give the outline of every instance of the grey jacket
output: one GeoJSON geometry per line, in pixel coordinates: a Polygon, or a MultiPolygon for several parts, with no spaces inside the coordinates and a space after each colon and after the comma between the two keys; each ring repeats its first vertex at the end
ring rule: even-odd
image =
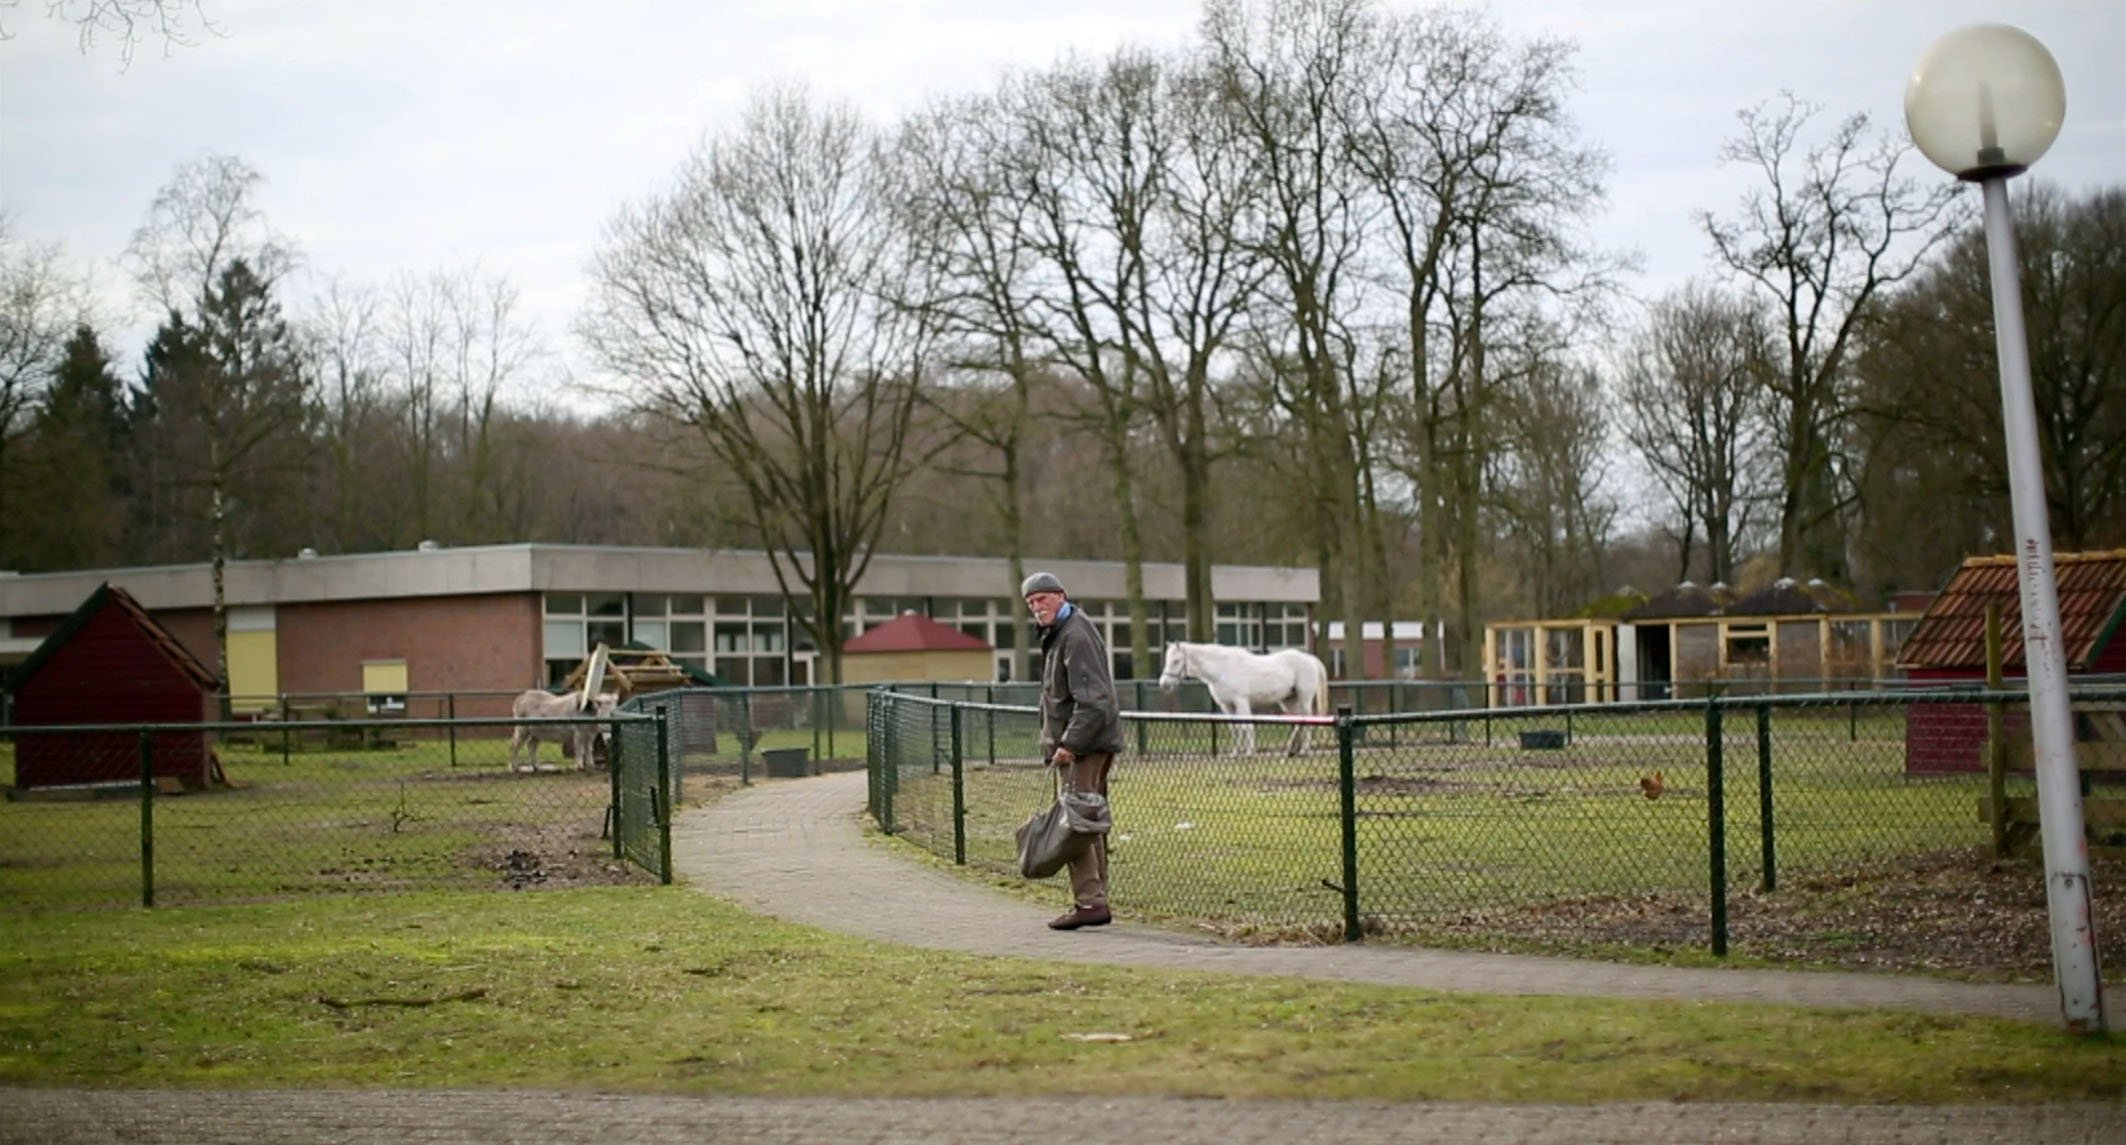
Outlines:
{"type": "Polygon", "coordinates": [[[1059,744],[1077,755],[1120,752],[1126,743],[1106,648],[1095,624],[1073,605],[1068,616],[1042,631],[1041,752],[1046,760],[1059,744]]]}

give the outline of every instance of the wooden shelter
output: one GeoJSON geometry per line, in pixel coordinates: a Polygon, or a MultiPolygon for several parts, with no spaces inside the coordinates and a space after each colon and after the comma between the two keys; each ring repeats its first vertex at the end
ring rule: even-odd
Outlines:
{"type": "MultiPolygon", "coordinates": [[[[609,662],[600,691],[616,693],[622,703],[635,696],[691,686],[715,686],[715,679],[695,672],[673,660],[668,653],[639,644],[630,644],[608,651],[609,662]]],[[[587,658],[564,679],[563,690],[581,691],[592,662],[587,658]]]]}
{"type": "Polygon", "coordinates": [[[844,646],[843,682],[852,684],[915,681],[987,681],[993,677],[993,648],[988,642],[914,612],[907,612],[847,642],[844,646]]]}
{"type": "MultiPolygon", "coordinates": [[[[2021,681],[2027,674],[2023,643],[2019,567],[2014,556],[1999,555],[1967,558],[1925,611],[1900,652],[1898,664],[1914,682],[1974,684],[1986,679],[1985,629],[1988,610],[1997,610],[2000,617],[2003,678],[2021,681]]],[[[2126,550],[2055,554],[2061,645],[2069,677],[2126,674],[2126,639],[2121,638],[2122,621],[2126,621],[2126,550]]],[[[1978,704],[1916,704],[1907,720],[1906,768],[1913,773],[1965,772],[1983,769],[1982,747],[1987,735],[1985,714],[1978,704]]],[[[2105,721],[2090,721],[2086,712],[2080,722],[2085,732],[2105,721]]]]}
{"type": "Polygon", "coordinates": [[[1705,588],[1685,582],[1615,617],[1496,621],[1485,632],[1485,673],[1491,707],[1695,698],[1716,687],[1727,694],[1821,692],[1843,681],[1872,681],[1886,677],[1903,638],[1918,621],[1911,613],[1857,613],[1849,596],[1819,581],[1799,582],[1784,578],[1754,592],[1739,595],[1720,583],[1705,588]]]}
{"type": "MultiPolygon", "coordinates": [[[[219,717],[216,676],[162,627],[124,590],[105,582],[94,592],[17,667],[11,679],[14,722],[21,727],[128,724],[204,724],[219,717]]],[[[141,734],[129,730],[69,733],[18,733],[15,737],[16,788],[21,789],[140,781],[143,772],[141,734]]],[[[205,788],[221,777],[207,731],[153,732],[149,748],[153,776],[172,779],[189,788],[205,788]]]]}

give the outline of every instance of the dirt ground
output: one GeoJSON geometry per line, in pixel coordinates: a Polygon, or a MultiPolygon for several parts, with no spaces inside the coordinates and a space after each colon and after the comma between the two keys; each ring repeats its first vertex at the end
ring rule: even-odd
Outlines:
{"type": "Polygon", "coordinates": [[[526,826],[510,831],[507,841],[475,849],[468,855],[468,863],[494,873],[497,887],[511,890],[552,889],[610,885],[637,885],[656,881],[654,876],[635,865],[613,857],[611,841],[571,824],[526,826]]]}
{"type": "MultiPolygon", "coordinates": [[[[1774,893],[1737,888],[1729,893],[1729,955],[1785,965],[1876,971],[1920,972],[1978,981],[2046,981],[2051,977],[2051,938],[2042,865],[2036,860],[1997,862],[1970,852],[1955,851],[1896,868],[1782,880],[1774,893]]],[[[1483,949],[1599,952],[1603,947],[1675,952],[1710,950],[1710,921],[1704,896],[1594,896],[1517,910],[1465,916],[1437,929],[1455,945],[1483,949]]],[[[2126,861],[2099,858],[2092,867],[2092,901],[2101,966],[2126,966],[2126,861]]]]}

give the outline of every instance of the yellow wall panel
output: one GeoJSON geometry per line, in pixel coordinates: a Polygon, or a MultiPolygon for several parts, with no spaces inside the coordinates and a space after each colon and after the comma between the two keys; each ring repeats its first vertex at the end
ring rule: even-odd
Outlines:
{"type": "Polygon", "coordinates": [[[402,695],[408,692],[408,668],[405,660],[367,661],[362,662],[363,691],[368,694],[391,694],[402,695]]]}
{"type": "Polygon", "coordinates": [[[229,681],[233,712],[257,712],[275,707],[279,690],[277,664],[277,633],[272,630],[258,631],[230,631],[227,638],[229,681]]]}

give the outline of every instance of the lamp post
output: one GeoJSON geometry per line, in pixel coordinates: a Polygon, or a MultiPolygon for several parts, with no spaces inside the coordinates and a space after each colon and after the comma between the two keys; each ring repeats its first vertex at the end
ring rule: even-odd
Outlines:
{"type": "Polygon", "coordinates": [[[2089,887],[2089,866],[2066,683],[2054,568],[2020,294],[2019,275],[2007,181],[2033,164],[2056,139],[2065,111],[2064,86],[2055,60],[2032,35],[2004,24],[1978,24],[1951,32],[1930,47],[1910,76],[1905,95],[1906,122],[1916,146],[1937,166],[1982,188],[2004,414],[2004,432],[2021,594],[2024,647],[2055,977],[2067,1029],[2082,1033],[2102,1032],[2104,1019],[2089,887]]]}

